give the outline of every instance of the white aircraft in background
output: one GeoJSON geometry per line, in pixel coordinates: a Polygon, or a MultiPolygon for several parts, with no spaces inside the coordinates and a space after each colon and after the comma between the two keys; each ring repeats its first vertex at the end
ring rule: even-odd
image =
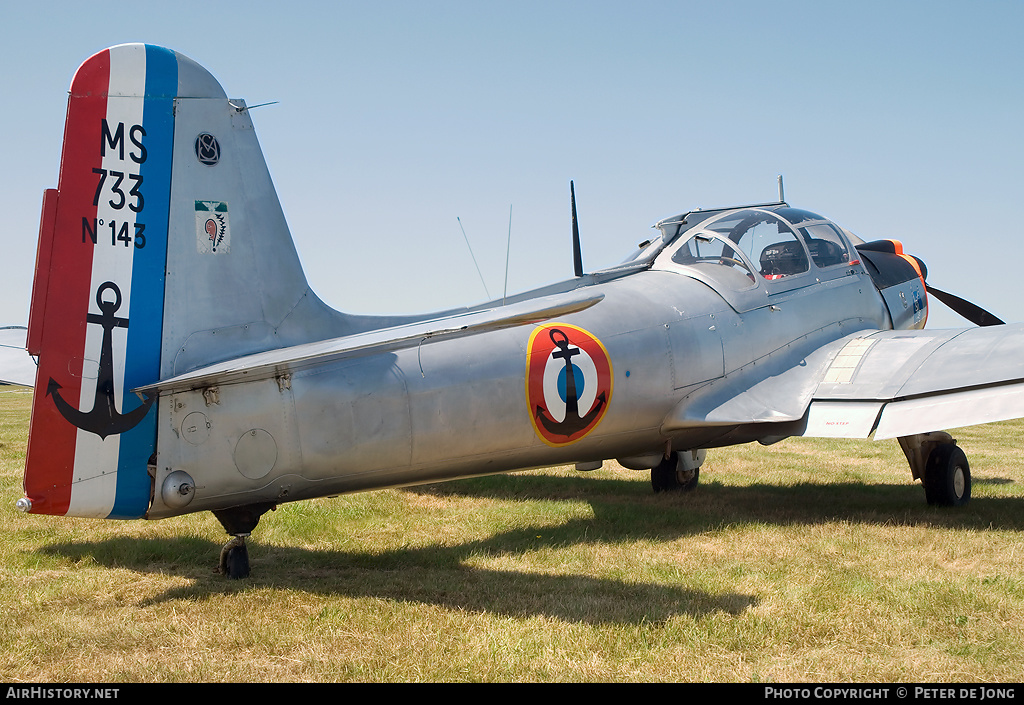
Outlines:
{"type": "Polygon", "coordinates": [[[35,381],[36,371],[36,364],[26,351],[26,337],[27,329],[23,326],[6,326],[0,328],[0,384],[18,385],[32,387],[35,381]]]}

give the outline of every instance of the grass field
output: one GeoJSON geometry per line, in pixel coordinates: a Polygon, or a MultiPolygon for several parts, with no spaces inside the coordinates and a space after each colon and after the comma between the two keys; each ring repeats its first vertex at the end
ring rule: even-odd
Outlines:
{"type": "Polygon", "coordinates": [[[653,495],[647,475],[615,467],[584,474],[562,468],[284,505],[264,517],[250,544],[252,578],[230,582],[213,571],[225,534],[211,514],[198,514],[157,522],[111,522],[22,515],[18,511],[31,393],[1,386],[0,423],[0,674],[1,681],[922,681],[1019,682],[1024,670],[1024,466],[1016,449],[1024,423],[1005,423],[954,432],[972,462],[974,499],[964,510],[930,508],[896,444],[793,439],[765,448],[758,445],[710,451],[697,492],[684,496],[653,495]]]}

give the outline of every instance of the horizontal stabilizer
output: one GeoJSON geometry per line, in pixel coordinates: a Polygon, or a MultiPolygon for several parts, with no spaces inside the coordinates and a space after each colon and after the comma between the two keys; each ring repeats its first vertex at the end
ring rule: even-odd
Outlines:
{"type": "Polygon", "coordinates": [[[499,308],[468,312],[453,316],[383,329],[251,355],[200,369],[133,390],[143,395],[166,394],[212,386],[266,379],[317,365],[360,355],[381,353],[437,340],[525,325],[582,311],[600,302],[604,294],[586,297],[558,295],[499,308]]]}

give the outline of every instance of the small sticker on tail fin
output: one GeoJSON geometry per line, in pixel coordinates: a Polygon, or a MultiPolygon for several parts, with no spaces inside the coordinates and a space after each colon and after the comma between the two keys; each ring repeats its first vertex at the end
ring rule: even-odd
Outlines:
{"type": "Polygon", "coordinates": [[[226,254],[230,252],[231,237],[228,212],[228,204],[220,201],[204,201],[195,201],[197,244],[197,251],[201,254],[226,254]]]}

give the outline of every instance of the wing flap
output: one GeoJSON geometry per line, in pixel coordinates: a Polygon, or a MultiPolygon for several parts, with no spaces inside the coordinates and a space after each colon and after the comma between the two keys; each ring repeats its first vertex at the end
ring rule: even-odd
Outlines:
{"type": "Polygon", "coordinates": [[[975,425],[1024,417],[1024,383],[1019,383],[952,392],[894,402],[885,405],[875,431],[875,439],[879,440],[959,427],[975,425]]]}
{"type": "Polygon", "coordinates": [[[808,437],[835,438],[868,438],[874,429],[884,404],[880,402],[857,402],[853,401],[839,402],[817,401],[810,405],[807,416],[807,425],[802,435],[808,437]]]}

